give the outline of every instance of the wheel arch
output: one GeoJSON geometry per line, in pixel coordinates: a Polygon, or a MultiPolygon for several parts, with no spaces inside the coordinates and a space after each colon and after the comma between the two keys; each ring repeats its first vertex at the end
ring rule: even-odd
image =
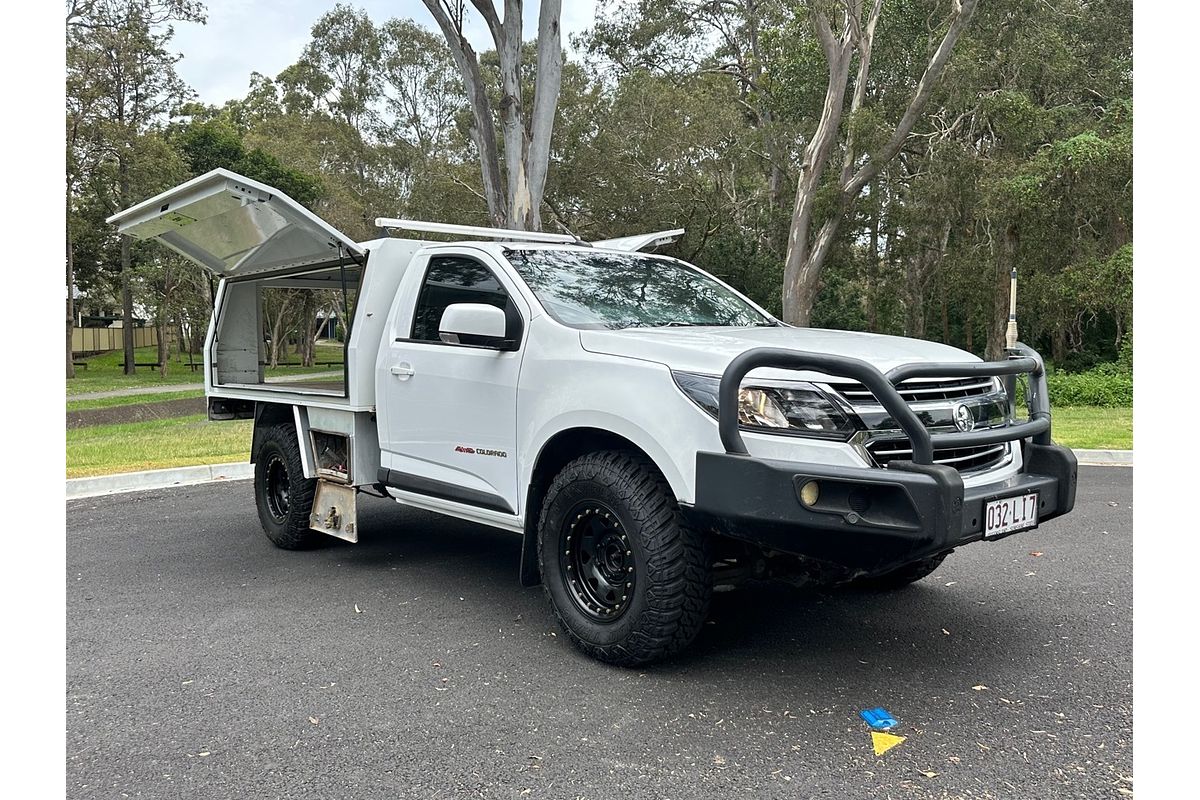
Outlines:
{"type": "Polygon", "coordinates": [[[586,453],[608,450],[624,450],[638,453],[652,463],[671,483],[668,473],[656,459],[635,441],[621,434],[604,428],[589,426],[577,426],[560,430],[546,440],[540,449],[532,467],[527,484],[520,570],[521,586],[532,587],[540,583],[537,561],[537,531],[541,508],[546,492],[555,475],[569,462],[586,453]]]}
{"type": "Polygon", "coordinates": [[[255,406],[254,424],[249,462],[255,463],[266,430],[277,425],[291,426],[295,432],[305,478],[316,478],[313,455],[308,440],[308,422],[306,410],[302,407],[283,403],[257,402],[255,406]]]}

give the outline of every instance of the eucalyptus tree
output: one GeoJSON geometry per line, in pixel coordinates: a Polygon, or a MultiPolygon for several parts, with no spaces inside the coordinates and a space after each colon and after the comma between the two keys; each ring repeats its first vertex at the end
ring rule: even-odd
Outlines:
{"type": "MultiPolygon", "coordinates": [[[[153,193],[169,175],[138,170],[142,182],[135,184],[135,155],[147,135],[163,126],[170,110],[191,94],[174,69],[180,57],[169,50],[173,21],[204,22],[204,5],[186,0],[82,0],[68,4],[67,27],[68,147],[68,206],[70,210],[82,173],[91,172],[94,181],[111,181],[114,191],[102,193],[110,202],[110,213],[131,205],[136,198],[153,193]]],[[[126,373],[134,372],[133,321],[133,268],[129,238],[122,236],[119,249],[121,303],[124,322],[123,346],[126,373]]],[[[74,258],[68,255],[68,270],[74,266],[74,258]]],[[[72,236],[68,227],[68,249],[72,236]]]]}
{"type": "Polygon", "coordinates": [[[489,30],[498,58],[501,96],[497,115],[490,97],[479,57],[464,33],[466,7],[464,0],[423,0],[443,35],[461,75],[473,122],[469,130],[480,161],[483,189],[490,217],[496,226],[528,230],[541,230],[541,211],[561,81],[563,57],[560,26],[561,0],[541,0],[539,12],[536,63],[532,108],[526,113],[523,95],[522,56],[523,0],[504,0],[502,18],[491,0],[470,0],[489,30]],[[501,151],[494,131],[498,123],[502,133],[505,182],[501,181],[501,151]]]}
{"type": "Polygon", "coordinates": [[[862,0],[807,0],[807,18],[820,45],[827,69],[825,94],[819,118],[803,152],[784,265],[783,312],[786,322],[808,326],[823,269],[846,215],[863,190],[900,151],[923,112],[957,42],[974,13],[978,0],[952,0],[943,35],[931,52],[904,111],[880,149],[863,157],[856,139],[856,127],[843,124],[844,118],[852,119],[867,105],[875,34],[883,8],[883,0],[872,0],[869,6],[862,0]],[[827,172],[838,149],[842,153],[836,177],[826,189],[827,172]],[[828,209],[818,216],[821,203],[828,209]],[[847,91],[852,95],[847,108],[847,91]]]}

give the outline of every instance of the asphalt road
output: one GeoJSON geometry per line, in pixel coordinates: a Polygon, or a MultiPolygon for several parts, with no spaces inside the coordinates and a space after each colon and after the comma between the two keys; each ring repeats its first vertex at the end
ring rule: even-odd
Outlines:
{"type": "Polygon", "coordinates": [[[455,797],[1118,798],[1131,791],[1131,469],[1084,468],[1076,513],[1034,531],[960,550],[926,581],[892,595],[757,585],[718,595],[705,632],[681,659],[638,672],[608,667],[581,657],[555,629],[541,592],[517,586],[518,537],[368,499],[360,507],[361,543],[299,553],[277,550],[261,535],[249,482],[79,500],[67,505],[67,788],[72,798],[342,798],[455,797]],[[898,719],[903,743],[877,758],[858,710],[882,705],[898,719]]]}

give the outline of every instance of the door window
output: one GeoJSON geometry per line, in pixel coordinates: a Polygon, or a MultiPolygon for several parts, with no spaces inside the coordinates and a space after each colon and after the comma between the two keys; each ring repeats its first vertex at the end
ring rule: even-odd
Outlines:
{"type": "Polygon", "coordinates": [[[511,331],[520,318],[508,294],[492,272],[480,262],[472,258],[457,256],[440,256],[431,258],[417,303],[412,326],[411,339],[415,341],[440,342],[439,327],[443,313],[448,306],[457,303],[485,303],[504,310],[511,331]]]}

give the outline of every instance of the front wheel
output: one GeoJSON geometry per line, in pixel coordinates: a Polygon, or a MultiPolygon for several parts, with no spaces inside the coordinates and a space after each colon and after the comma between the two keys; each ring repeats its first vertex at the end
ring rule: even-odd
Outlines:
{"type": "Polygon", "coordinates": [[[580,650],[599,660],[623,666],[643,664],[675,653],[693,641],[704,623],[712,588],[708,537],[685,526],[672,492],[654,465],[640,455],[616,450],[585,455],[569,463],[555,478],[546,495],[539,520],[538,555],[543,584],[558,623],[580,650]]]}
{"type": "Polygon", "coordinates": [[[319,546],[329,541],[325,535],[308,527],[317,482],[304,476],[295,429],[289,425],[276,425],[264,430],[255,460],[254,481],[257,509],[262,526],[269,539],[280,548],[294,550],[319,546]]]}

